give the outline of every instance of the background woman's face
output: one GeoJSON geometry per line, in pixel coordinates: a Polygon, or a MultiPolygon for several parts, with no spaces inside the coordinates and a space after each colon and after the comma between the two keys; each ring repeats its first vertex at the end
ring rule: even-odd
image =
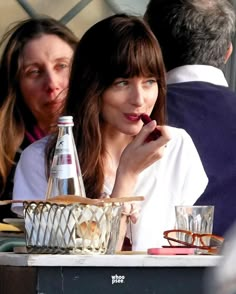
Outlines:
{"type": "Polygon", "coordinates": [[[64,41],[55,35],[42,35],[41,37],[34,39],[26,44],[23,50],[22,57],[23,65],[20,74],[20,89],[25,102],[38,122],[39,126],[44,127],[45,121],[51,120],[53,116],[61,107],[64,101],[65,93],[63,90],[67,89],[72,55],[73,55],[73,49],[64,41]],[[62,91],[62,95],[58,95],[61,93],[62,91]]]}
{"type": "Polygon", "coordinates": [[[144,113],[150,114],[155,104],[158,94],[158,87],[156,79],[153,77],[136,77],[132,78],[127,79],[121,78],[116,79],[112,85],[105,91],[102,98],[103,100],[102,115],[106,125],[109,129],[113,132],[117,131],[125,134],[133,136],[137,134],[140,130],[143,124],[140,119],[140,114],[144,113]]]}

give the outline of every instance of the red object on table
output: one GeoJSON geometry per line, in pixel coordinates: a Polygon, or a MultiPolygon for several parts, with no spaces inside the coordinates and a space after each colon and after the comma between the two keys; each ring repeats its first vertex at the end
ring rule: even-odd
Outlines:
{"type": "Polygon", "coordinates": [[[167,248],[149,248],[147,251],[148,254],[153,255],[193,255],[195,251],[195,248],[183,247],[169,247],[167,248]]]}

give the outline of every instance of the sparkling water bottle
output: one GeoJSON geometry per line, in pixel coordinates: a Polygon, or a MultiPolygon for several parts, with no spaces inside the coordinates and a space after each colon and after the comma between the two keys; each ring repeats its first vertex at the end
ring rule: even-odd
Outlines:
{"type": "Polygon", "coordinates": [[[50,174],[46,196],[46,199],[61,195],[75,195],[79,196],[86,197],[81,171],[80,165],[77,152],[75,145],[72,129],[74,125],[72,116],[63,116],[58,118],[58,127],[59,129],[58,136],[52,163],[50,171],[50,174]]]}

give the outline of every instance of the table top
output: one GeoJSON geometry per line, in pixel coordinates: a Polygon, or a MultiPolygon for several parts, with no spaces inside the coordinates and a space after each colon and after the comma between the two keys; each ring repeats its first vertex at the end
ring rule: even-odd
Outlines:
{"type": "Polygon", "coordinates": [[[217,265],[222,257],[223,256],[199,255],[164,255],[160,256],[154,255],[144,255],[140,254],[124,255],[120,254],[114,255],[64,255],[54,254],[56,255],[48,254],[19,254],[8,252],[0,252],[0,265],[19,266],[34,266],[55,267],[59,266],[68,267],[212,267],[217,265]]]}

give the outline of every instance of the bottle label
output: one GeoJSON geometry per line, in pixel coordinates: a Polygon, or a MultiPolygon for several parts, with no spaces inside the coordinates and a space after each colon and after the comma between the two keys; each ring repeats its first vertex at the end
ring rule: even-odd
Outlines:
{"type": "Polygon", "coordinates": [[[77,175],[76,174],[72,166],[73,165],[63,164],[65,165],[60,165],[54,166],[51,170],[51,176],[60,179],[67,179],[72,178],[77,175]]]}
{"type": "Polygon", "coordinates": [[[57,163],[56,165],[52,166],[51,171],[51,176],[54,177],[61,179],[66,179],[75,177],[77,175],[76,170],[76,165],[74,155],[75,157],[71,139],[69,134],[64,134],[57,142],[55,152],[55,159],[57,163]]]}
{"type": "Polygon", "coordinates": [[[59,138],[56,145],[55,153],[56,155],[65,154],[72,154],[73,152],[73,148],[71,139],[69,134],[66,134],[59,138]]]}

